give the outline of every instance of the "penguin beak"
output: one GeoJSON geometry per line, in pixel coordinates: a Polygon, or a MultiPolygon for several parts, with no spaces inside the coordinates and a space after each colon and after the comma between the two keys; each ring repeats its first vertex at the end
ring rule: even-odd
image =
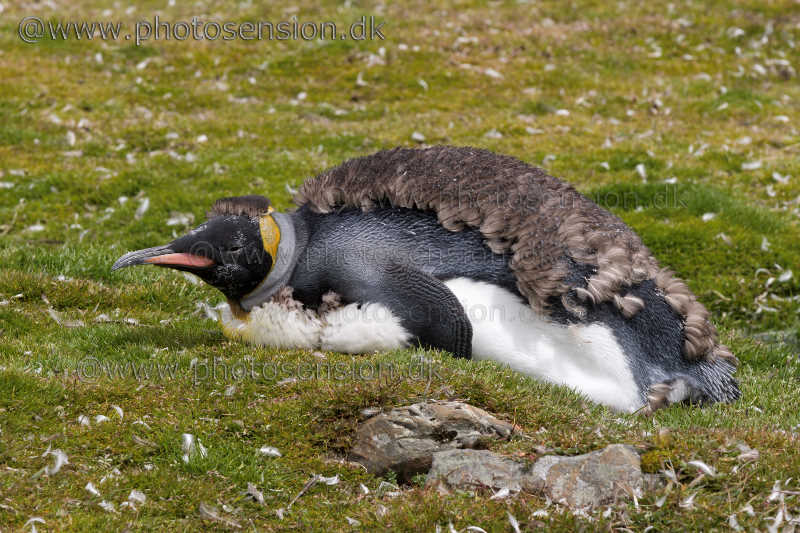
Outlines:
{"type": "Polygon", "coordinates": [[[111,271],[136,265],[147,264],[184,269],[201,269],[214,265],[214,261],[205,257],[188,253],[177,253],[167,245],[139,250],[127,253],[118,259],[111,268],[111,271]]]}

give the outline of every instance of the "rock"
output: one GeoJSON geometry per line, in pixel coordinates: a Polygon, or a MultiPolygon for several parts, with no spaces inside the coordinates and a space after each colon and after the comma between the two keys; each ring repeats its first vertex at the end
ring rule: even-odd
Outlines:
{"type": "Polygon", "coordinates": [[[547,456],[540,458],[534,465],[531,472],[534,490],[547,496],[557,503],[563,503],[574,509],[591,508],[610,503],[630,495],[632,491],[641,496],[643,481],[639,456],[632,447],[614,443],[601,450],[573,457],[547,456]]]}
{"type": "Polygon", "coordinates": [[[482,448],[489,439],[510,437],[513,428],[511,424],[500,420],[483,410],[461,402],[447,401],[443,402],[427,402],[396,408],[388,412],[373,416],[360,425],[356,434],[356,443],[350,453],[350,459],[364,465],[370,473],[380,475],[389,470],[396,472],[401,481],[409,481],[413,475],[426,472],[431,466],[434,453],[446,450],[468,448],[482,448]]]}
{"type": "Polygon", "coordinates": [[[530,468],[516,461],[502,457],[490,451],[465,449],[465,450],[454,449],[434,453],[432,465],[426,481],[426,488],[435,488],[444,493],[454,489],[471,490],[483,488],[491,488],[497,490],[505,488],[512,492],[517,492],[524,489],[530,489],[533,480],[530,476],[530,468]]]}
{"type": "Polygon", "coordinates": [[[385,414],[371,410],[361,413],[369,418],[358,427],[355,446],[350,451],[349,459],[365,466],[371,474],[381,475],[390,470],[396,472],[400,481],[407,482],[416,474],[428,472],[426,487],[442,491],[488,489],[535,493],[575,509],[593,508],[611,503],[658,487],[664,480],[645,477],[641,471],[639,454],[632,447],[619,444],[610,445],[603,449],[579,456],[545,455],[532,464],[514,460],[483,449],[490,439],[509,438],[513,431],[513,426],[476,407],[461,402],[445,401],[420,403],[393,409],[385,414]]]}
{"type": "Polygon", "coordinates": [[[522,491],[539,494],[573,509],[582,509],[598,507],[627,497],[633,492],[641,497],[644,481],[640,466],[639,456],[632,447],[616,444],[588,454],[569,457],[552,455],[540,458],[531,466],[498,455],[492,452],[475,450],[453,450],[438,452],[433,455],[433,462],[425,486],[447,492],[455,489],[472,490],[483,487],[497,490],[506,488],[513,492],[522,491]]]}

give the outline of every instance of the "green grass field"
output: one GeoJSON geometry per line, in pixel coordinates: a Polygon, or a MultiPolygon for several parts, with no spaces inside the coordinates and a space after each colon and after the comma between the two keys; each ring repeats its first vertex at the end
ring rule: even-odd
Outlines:
{"type": "Polygon", "coordinates": [[[800,362],[795,344],[759,342],[754,333],[797,332],[800,324],[800,137],[796,126],[800,117],[800,4],[793,2],[488,2],[314,5],[305,0],[282,7],[260,7],[250,2],[144,2],[135,7],[103,0],[67,6],[0,0],[0,530],[198,530],[433,530],[476,526],[488,531],[511,531],[507,510],[526,528],[660,530],[728,529],[731,514],[745,530],[795,526],[800,510],[800,362]],[[222,195],[267,194],[279,209],[290,207],[290,188],[331,165],[385,148],[422,143],[482,146],[545,167],[614,211],[639,233],[661,263],[675,269],[707,307],[740,362],[741,402],[702,409],[671,407],[650,418],[622,415],[591,404],[568,390],[519,376],[495,364],[457,361],[445,353],[410,351],[358,356],[258,349],[228,341],[197,304],[221,302],[222,295],[173,271],[142,268],[110,273],[110,264],[125,251],[165,243],[200,222],[213,201],[222,195]],[[645,471],[674,470],[679,484],[670,491],[579,516],[528,494],[491,502],[486,494],[439,495],[412,483],[393,496],[377,490],[382,480],[343,460],[363,407],[404,405],[425,398],[460,398],[517,423],[527,436],[493,444],[497,452],[533,459],[541,445],[572,455],[621,441],[641,449],[645,471]],[[17,36],[19,19],[123,21],[129,33],[135,20],[248,21],[334,21],[341,29],[364,16],[383,21],[384,41],[151,41],[50,39],[28,45],[17,36]],[[431,359],[436,372],[416,377],[286,379],[292,372],[223,377],[220,369],[325,363],[417,365],[431,359]],[[286,509],[313,474],[340,475],[340,484],[315,486],[286,509]],[[182,461],[181,434],[192,433],[208,451],[182,461]],[[55,474],[48,449],[62,449],[69,461],[55,474]],[[699,480],[691,460],[703,460],[718,471],[699,480]],[[742,443],[760,451],[756,461],[738,461],[742,443]],[[146,494],[146,502],[123,507],[133,489],[146,494]],[[264,493],[263,505],[245,494],[249,482],[264,493]],[[261,446],[277,446],[282,457],[259,455],[261,446]],[[199,511],[201,503],[217,508],[218,521],[199,511]]]}

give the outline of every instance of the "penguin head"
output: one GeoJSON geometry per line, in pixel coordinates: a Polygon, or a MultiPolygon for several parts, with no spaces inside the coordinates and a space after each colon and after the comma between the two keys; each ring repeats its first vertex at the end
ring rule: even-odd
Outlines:
{"type": "Polygon", "coordinates": [[[129,252],[118,259],[112,267],[112,271],[134,265],[151,264],[192,273],[219,290],[230,300],[237,301],[255,289],[268,275],[276,261],[280,231],[272,216],[273,211],[267,198],[259,196],[246,196],[219,199],[208,213],[208,221],[166,245],[129,252]]]}

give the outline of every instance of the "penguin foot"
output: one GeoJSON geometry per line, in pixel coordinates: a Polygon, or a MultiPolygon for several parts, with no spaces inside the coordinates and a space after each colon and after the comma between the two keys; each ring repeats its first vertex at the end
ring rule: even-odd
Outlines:
{"type": "Polygon", "coordinates": [[[668,382],[658,383],[650,386],[646,397],[647,402],[640,411],[644,416],[652,416],[656,410],[664,408],[674,403],[682,402],[690,397],[690,388],[687,382],[683,379],[678,378],[668,382]]]}

